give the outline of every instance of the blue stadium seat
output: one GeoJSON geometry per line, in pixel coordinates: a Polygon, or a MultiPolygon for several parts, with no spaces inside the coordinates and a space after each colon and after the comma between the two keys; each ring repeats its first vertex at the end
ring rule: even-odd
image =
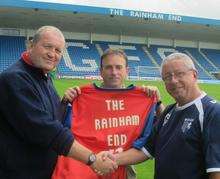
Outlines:
{"type": "Polygon", "coordinates": [[[21,53],[25,50],[25,37],[21,37],[7,36],[0,36],[0,72],[1,72],[13,63],[20,58],[21,53]]]}
{"type": "MultiPolygon", "coordinates": [[[[191,56],[194,61],[199,73],[199,79],[208,80],[215,78],[211,75],[211,72],[220,70],[220,50],[204,49],[199,50],[195,48],[177,47],[175,48],[167,46],[155,45],[151,45],[148,49],[146,46],[138,44],[133,44],[125,43],[121,44],[112,42],[98,42],[90,43],[89,41],[77,40],[67,40],[67,48],[64,53],[63,57],[57,69],[59,75],[63,76],[88,77],[95,77],[99,76],[99,69],[100,57],[103,52],[108,48],[122,48],[128,57],[128,64],[130,69],[129,76],[132,77],[159,77],[159,67],[163,59],[166,56],[173,52],[177,51],[181,52],[186,53],[191,56]]],[[[0,36],[0,73],[11,64],[20,58],[21,53],[25,50],[25,37],[4,36],[0,36]]]]}

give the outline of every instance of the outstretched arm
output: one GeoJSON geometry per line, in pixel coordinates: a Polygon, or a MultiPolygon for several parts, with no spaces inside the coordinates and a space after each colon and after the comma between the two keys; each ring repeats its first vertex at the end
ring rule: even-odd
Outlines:
{"type": "MultiPolygon", "coordinates": [[[[118,166],[115,161],[114,161],[109,158],[108,158],[105,160],[102,159],[103,154],[101,152],[96,155],[96,159],[90,166],[96,173],[101,175],[106,174],[107,174],[116,170],[118,166]]],[[[85,164],[89,163],[88,162],[89,157],[92,152],[90,150],[83,146],[75,140],[74,141],[72,145],[68,154],[68,156],[72,158],[82,162],[85,164]]]]}
{"type": "Polygon", "coordinates": [[[128,150],[115,155],[115,159],[117,163],[119,166],[122,165],[130,165],[139,163],[143,162],[148,159],[150,158],[145,154],[144,153],[143,151],[135,149],[136,148],[132,148],[128,150]]]}
{"type": "Polygon", "coordinates": [[[220,172],[211,172],[209,175],[209,179],[220,179],[220,172]]]}

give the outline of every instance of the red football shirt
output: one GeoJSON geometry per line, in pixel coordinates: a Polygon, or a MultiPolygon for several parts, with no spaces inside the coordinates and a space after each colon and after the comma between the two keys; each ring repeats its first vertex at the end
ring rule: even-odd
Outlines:
{"type": "MultiPolygon", "coordinates": [[[[105,150],[110,150],[115,153],[124,151],[132,147],[132,143],[139,137],[145,125],[149,113],[154,103],[154,99],[149,97],[140,89],[136,87],[129,89],[123,89],[119,90],[115,89],[106,89],[98,88],[92,85],[88,85],[81,88],[82,95],[81,93],[78,98],[74,100],[72,107],[73,112],[71,124],[71,131],[73,132],[75,139],[83,145],[91,150],[95,153],[105,150]]],[[[94,173],[90,167],[82,163],[67,157],[60,156],[52,178],[57,179],[126,179],[126,171],[124,166],[119,167],[117,171],[107,176],[99,176],[94,173]]]]}

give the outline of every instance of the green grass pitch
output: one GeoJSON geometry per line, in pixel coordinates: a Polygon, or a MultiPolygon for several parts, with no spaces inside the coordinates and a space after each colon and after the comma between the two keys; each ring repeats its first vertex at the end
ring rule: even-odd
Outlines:
{"type": "MultiPolygon", "coordinates": [[[[69,87],[75,86],[79,86],[93,82],[100,83],[100,81],[88,80],[80,80],[76,79],[72,80],[67,79],[63,79],[61,80],[54,80],[54,83],[57,90],[60,96],[62,96],[63,95],[65,90],[69,87]]],[[[136,165],[137,177],[139,179],[153,179],[153,170],[154,162],[153,160],[149,160],[140,164],[136,165]]],[[[158,87],[160,91],[162,97],[162,101],[166,104],[169,104],[173,102],[173,100],[168,94],[165,90],[163,83],[159,81],[129,81],[125,83],[128,84],[132,84],[130,83],[137,85],[154,85],[158,87]]],[[[206,93],[219,101],[220,101],[220,94],[219,92],[220,88],[220,84],[200,84],[201,89],[205,91],[206,93]]]]}

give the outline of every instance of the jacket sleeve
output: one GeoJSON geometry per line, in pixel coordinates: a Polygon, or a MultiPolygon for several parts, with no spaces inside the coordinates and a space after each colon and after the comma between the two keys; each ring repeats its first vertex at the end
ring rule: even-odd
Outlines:
{"type": "Polygon", "coordinates": [[[60,121],[45,108],[45,104],[36,87],[31,79],[24,75],[27,74],[11,73],[6,73],[3,75],[1,75],[0,84],[0,98],[1,112],[3,115],[4,120],[6,120],[8,124],[17,137],[30,144],[46,148],[51,148],[59,154],[67,155],[71,146],[73,141],[73,137],[70,131],[66,128],[64,128],[60,121]]]}

